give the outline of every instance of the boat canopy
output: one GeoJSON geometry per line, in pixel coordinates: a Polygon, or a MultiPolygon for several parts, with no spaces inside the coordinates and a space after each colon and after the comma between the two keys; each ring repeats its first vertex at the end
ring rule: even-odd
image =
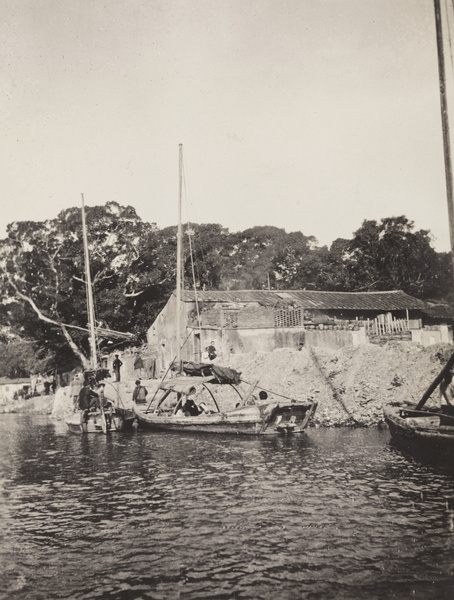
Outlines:
{"type": "Polygon", "coordinates": [[[227,384],[240,384],[241,380],[241,373],[233,369],[227,367],[223,367],[210,363],[202,363],[186,362],[182,364],[184,373],[190,376],[203,377],[207,377],[212,376],[211,379],[214,379],[216,383],[227,384]]]}
{"type": "Polygon", "coordinates": [[[180,377],[168,380],[161,383],[160,389],[165,390],[173,391],[179,393],[187,395],[195,393],[197,391],[197,387],[199,387],[206,383],[219,383],[214,377],[210,376],[211,377],[180,377]]]}

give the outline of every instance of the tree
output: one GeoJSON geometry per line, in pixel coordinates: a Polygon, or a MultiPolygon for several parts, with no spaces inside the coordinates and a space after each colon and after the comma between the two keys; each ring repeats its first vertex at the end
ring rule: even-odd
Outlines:
{"type": "MultiPolygon", "coordinates": [[[[40,341],[56,351],[64,342],[84,366],[88,367],[88,356],[87,335],[82,330],[87,328],[83,248],[80,209],[73,208],[61,212],[56,219],[38,223],[30,222],[13,223],[9,226],[7,239],[0,242],[0,266],[2,277],[1,283],[3,295],[11,300],[16,309],[16,322],[26,330],[30,320],[45,328],[46,337],[40,341]],[[17,308],[18,303],[26,307],[21,315],[17,308]]],[[[147,288],[150,278],[132,268],[140,259],[146,238],[152,227],[143,223],[131,207],[122,207],[116,203],[108,203],[103,207],[86,208],[89,249],[94,293],[97,300],[98,316],[107,327],[128,330],[134,329],[135,301],[147,288]]]]}
{"type": "Polygon", "coordinates": [[[353,290],[383,290],[400,289],[408,293],[422,298],[441,293],[438,269],[439,261],[436,251],[431,247],[430,232],[425,230],[413,231],[414,223],[403,216],[382,219],[378,224],[375,220],[365,220],[362,225],[355,233],[348,247],[347,267],[349,274],[349,284],[353,290]]]}
{"type": "Polygon", "coordinates": [[[39,351],[36,345],[20,340],[15,340],[8,343],[0,343],[0,377],[6,377],[11,379],[28,377],[32,372],[34,374],[47,371],[53,366],[53,356],[39,351]]]}

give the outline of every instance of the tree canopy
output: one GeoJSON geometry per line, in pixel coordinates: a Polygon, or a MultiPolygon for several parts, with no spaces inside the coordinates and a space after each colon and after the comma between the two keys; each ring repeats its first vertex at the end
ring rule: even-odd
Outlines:
{"type": "MultiPolygon", "coordinates": [[[[413,222],[402,216],[375,220],[365,220],[350,240],[338,239],[329,247],[319,246],[315,237],[270,226],[257,226],[235,234],[218,224],[189,224],[184,227],[183,262],[185,286],[205,289],[307,289],[348,291],[400,289],[419,298],[442,298],[452,275],[449,255],[437,253],[431,245],[430,231],[415,231],[413,222]]],[[[55,219],[39,222],[16,222],[9,225],[7,238],[0,241],[0,283],[3,300],[0,311],[0,322],[5,341],[12,339],[31,342],[35,352],[55,357],[57,364],[77,359],[83,365],[88,364],[87,314],[81,215],[80,207],[63,210],[55,219]]],[[[132,207],[109,202],[103,206],[85,207],[91,270],[98,325],[114,330],[139,334],[145,332],[155,319],[175,288],[177,227],[170,227],[160,230],[156,225],[143,222],[132,207]]]]}

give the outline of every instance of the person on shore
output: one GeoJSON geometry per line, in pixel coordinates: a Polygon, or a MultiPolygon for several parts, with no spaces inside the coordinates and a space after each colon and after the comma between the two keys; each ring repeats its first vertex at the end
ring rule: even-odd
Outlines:
{"type": "Polygon", "coordinates": [[[210,362],[211,362],[216,359],[217,355],[215,346],[214,345],[214,341],[211,341],[210,345],[205,348],[204,359],[210,362]]]}
{"type": "Polygon", "coordinates": [[[142,369],[144,368],[144,364],[141,356],[137,351],[137,355],[134,362],[134,370],[139,371],[138,375],[140,376],[138,377],[142,377],[142,369]]]}
{"type": "Polygon", "coordinates": [[[147,389],[142,385],[140,379],[135,382],[136,386],[133,392],[133,401],[137,404],[144,404],[146,401],[146,397],[148,393],[147,389]]]}
{"type": "Polygon", "coordinates": [[[123,363],[120,359],[118,354],[116,354],[112,365],[115,377],[116,382],[120,382],[121,377],[120,374],[120,369],[123,364],[123,363]]]}

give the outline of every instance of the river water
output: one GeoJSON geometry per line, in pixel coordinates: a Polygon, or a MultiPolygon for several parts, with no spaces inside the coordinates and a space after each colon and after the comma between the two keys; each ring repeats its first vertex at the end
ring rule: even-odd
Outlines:
{"type": "Polygon", "coordinates": [[[67,433],[64,424],[50,421],[47,417],[0,415],[0,598],[11,599],[209,599],[373,599],[406,598],[433,599],[454,597],[454,470],[445,465],[415,459],[390,444],[389,432],[372,429],[309,429],[305,437],[255,438],[159,434],[138,430],[122,434],[78,436],[67,433]]]}

